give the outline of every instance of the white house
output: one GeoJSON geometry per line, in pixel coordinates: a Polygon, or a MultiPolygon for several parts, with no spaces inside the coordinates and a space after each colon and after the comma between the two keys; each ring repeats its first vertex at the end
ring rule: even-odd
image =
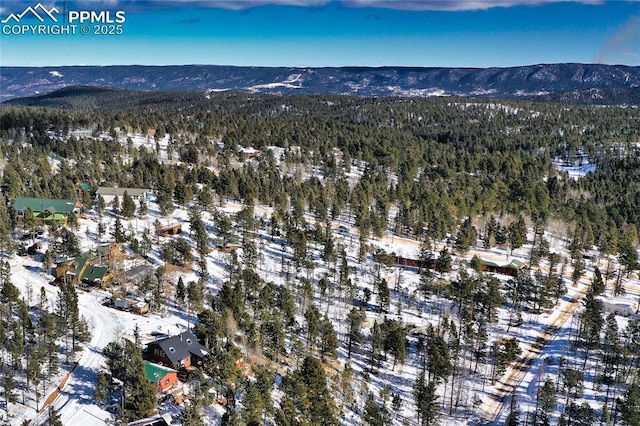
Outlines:
{"type": "Polygon", "coordinates": [[[126,191],[130,197],[131,196],[134,202],[138,203],[142,200],[147,203],[150,199],[151,191],[150,189],[136,188],[128,188],[106,187],[99,187],[96,192],[96,196],[101,196],[104,200],[106,205],[111,205],[117,197],[120,205],[122,205],[122,199],[126,191]]]}

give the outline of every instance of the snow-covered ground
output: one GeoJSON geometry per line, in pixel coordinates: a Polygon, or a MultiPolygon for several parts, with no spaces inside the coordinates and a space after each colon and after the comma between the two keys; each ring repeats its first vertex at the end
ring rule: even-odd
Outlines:
{"type": "MultiPolygon", "coordinates": [[[[590,279],[592,268],[575,288],[567,282],[568,292],[553,311],[536,315],[524,313],[522,326],[509,328],[509,334],[521,342],[523,357],[530,356],[531,367],[518,376],[509,368],[497,383],[492,385],[479,374],[470,376],[461,392],[466,406],[442,417],[441,424],[450,426],[470,425],[489,420],[495,425],[502,424],[507,414],[510,393],[499,393],[500,382],[512,378],[522,412],[531,412],[535,404],[535,393],[541,380],[558,376],[557,359],[561,356],[576,364],[579,355],[571,355],[567,342],[576,324],[574,313],[590,279]],[[549,330],[550,325],[558,329],[540,353],[532,353],[530,347],[549,330]],[[471,400],[480,401],[476,407],[471,400]]],[[[52,405],[60,412],[64,425],[108,424],[112,415],[98,406],[93,399],[97,373],[105,364],[100,351],[110,342],[124,338],[133,339],[133,330],[138,327],[144,344],[153,339],[152,333],[178,334],[196,319],[171,307],[162,315],[139,316],[105,307],[99,302],[110,293],[96,290],[89,292],[79,292],[80,313],[89,323],[92,337],[77,359],[77,365],[52,405]]],[[[380,396],[384,388],[400,395],[403,401],[402,407],[394,416],[394,425],[414,424],[417,412],[413,401],[413,386],[421,370],[421,363],[415,354],[416,338],[409,336],[411,348],[404,364],[398,364],[392,370],[392,359],[383,362],[376,372],[370,372],[369,357],[366,350],[354,352],[348,361],[345,350],[346,318],[351,305],[335,294],[330,298],[315,291],[314,300],[320,311],[326,313],[334,324],[341,344],[338,354],[339,365],[349,362],[362,389],[356,389],[356,409],[344,406],[344,424],[357,425],[361,416],[355,412],[362,409],[368,391],[380,396]]],[[[382,275],[390,284],[392,299],[388,314],[368,310],[365,331],[368,335],[373,322],[390,318],[423,330],[429,323],[438,324],[440,313],[456,309],[451,302],[437,297],[427,300],[418,295],[419,276],[415,270],[389,267],[382,270],[382,275]]],[[[264,229],[257,235],[263,256],[258,263],[259,274],[264,280],[285,286],[290,279],[309,276],[315,281],[331,272],[319,261],[319,248],[310,248],[310,256],[315,262],[314,270],[297,272],[290,262],[290,254],[279,240],[272,241],[264,229]]],[[[357,233],[348,217],[333,222],[336,242],[345,247],[358,295],[366,288],[373,289],[374,263],[370,260],[362,264],[357,263],[358,242],[357,233]]],[[[10,259],[13,281],[28,299],[28,293],[38,294],[41,286],[45,288],[50,304],[54,306],[58,288],[48,283],[53,278],[41,271],[41,262],[15,256],[10,259]]],[[[491,250],[473,248],[462,257],[456,257],[454,271],[442,278],[453,281],[459,269],[474,255],[505,264],[515,258],[527,261],[531,245],[526,245],[510,254],[504,249],[495,248],[491,250]]],[[[190,241],[187,209],[177,209],[170,218],[160,218],[156,204],[151,202],[148,217],[124,221],[124,230],[132,229],[140,237],[146,227],[153,231],[153,220],[182,223],[183,230],[180,236],[190,241]]],[[[370,244],[406,257],[417,257],[420,242],[386,234],[381,239],[371,239],[370,244]]],[[[215,294],[228,275],[224,268],[227,254],[212,249],[206,259],[209,274],[208,291],[215,294]]],[[[47,414],[36,414],[34,395],[26,395],[25,404],[10,404],[10,425],[18,425],[31,418],[34,425],[44,424],[47,414]]],[[[81,220],[77,235],[83,248],[96,246],[97,218],[90,214],[81,220]]],[[[500,308],[498,323],[490,329],[491,341],[507,334],[508,311],[500,308]]],[[[593,384],[586,383],[583,399],[596,409],[601,409],[602,394],[593,390],[593,384]]],[[[565,243],[558,234],[550,231],[547,235],[553,250],[566,256],[565,243]]],[[[625,279],[627,297],[636,300],[640,290],[638,279],[625,279]]],[[[217,424],[223,411],[219,405],[205,409],[208,424],[217,424]]],[[[243,205],[230,201],[221,203],[220,211],[230,215],[240,210],[243,205]]],[[[269,207],[255,206],[255,216],[268,219],[274,210],[269,207]]],[[[46,392],[53,393],[71,366],[67,366],[46,392]]],[[[160,252],[156,245],[149,259],[152,264],[161,265],[160,252]]],[[[108,235],[115,219],[111,214],[104,215],[108,235]]],[[[182,273],[186,282],[197,279],[196,272],[182,273]]],[[[214,229],[211,214],[205,213],[203,218],[210,229],[214,229]]],[[[176,284],[179,274],[175,273],[166,277],[171,284],[176,284]]],[[[209,246],[215,246],[216,234],[211,234],[209,246]]],[[[299,311],[297,319],[300,324],[305,323],[299,311]]],[[[309,223],[315,222],[311,216],[306,216],[309,223]]],[[[434,249],[439,250],[444,244],[438,243],[434,249]]],[[[143,139],[136,139],[134,143],[144,143],[143,139]]]]}

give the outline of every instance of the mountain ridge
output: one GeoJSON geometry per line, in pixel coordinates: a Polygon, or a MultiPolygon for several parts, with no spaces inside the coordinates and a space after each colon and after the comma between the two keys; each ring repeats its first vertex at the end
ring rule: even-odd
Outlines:
{"type": "Polygon", "coordinates": [[[562,63],[504,67],[479,68],[469,67],[403,67],[399,66],[363,67],[358,66],[340,67],[257,67],[217,65],[170,65],[156,66],[134,65],[37,67],[0,67],[0,101],[46,93],[70,86],[95,86],[142,91],[237,91],[251,93],[341,95],[382,96],[463,96],[517,98],[547,97],[592,89],[632,89],[640,86],[640,66],[562,63]]]}

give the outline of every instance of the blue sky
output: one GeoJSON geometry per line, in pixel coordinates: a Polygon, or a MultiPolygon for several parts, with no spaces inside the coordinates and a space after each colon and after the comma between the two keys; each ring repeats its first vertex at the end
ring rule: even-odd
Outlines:
{"type": "MultiPolygon", "coordinates": [[[[184,0],[145,2],[141,1],[97,0],[54,1],[40,0],[46,8],[56,7],[60,12],[74,10],[126,12],[121,35],[50,35],[4,34],[0,35],[0,63],[4,66],[35,66],[139,64],[143,65],[204,64],[269,66],[440,66],[499,67],[541,63],[574,62],[640,65],[640,1],[478,0],[218,0],[214,1],[184,0]]],[[[18,14],[38,2],[3,0],[0,7],[0,19],[4,20],[12,13],[18,14]]],[[[40,24],[28,13],[19,24],[40,24]]],[[[89,24],[91,33],[95,25],[89,24]]]]}

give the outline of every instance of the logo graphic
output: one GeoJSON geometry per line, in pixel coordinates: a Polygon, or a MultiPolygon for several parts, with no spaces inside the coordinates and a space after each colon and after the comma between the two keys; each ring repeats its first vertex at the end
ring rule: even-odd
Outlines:
{"type": "Polygon", "coordinates": [[[62,13],[53,5],[49,8],[39,2],[34,6],[29,5],[21,13],[11,13],[0,21],[0,27],[2,35],[7,36],[36,35],[40,36],[91,35],[123,35],[123,25],[126,21],[126,12],[122,10],[68,10],[64,7],[62,13]]]}
{"type": "Polygon", "coordinates": [[[15,23],[19,23],[23,17],[29,13],[32,15],[42,23],[45,23],[45,18],[42,17],[42,15],[46,16],[55,23],[59,22],[54,14],[58,14],[59,10],[55,7],[53,7],[49,10],[44,6],[40,3],[37,3],[35,7],[28,6],[22,13],[16,14],[12,13],[6,18],[0,22],[3,24],[9,23],[12,19],[15,23]]]}

